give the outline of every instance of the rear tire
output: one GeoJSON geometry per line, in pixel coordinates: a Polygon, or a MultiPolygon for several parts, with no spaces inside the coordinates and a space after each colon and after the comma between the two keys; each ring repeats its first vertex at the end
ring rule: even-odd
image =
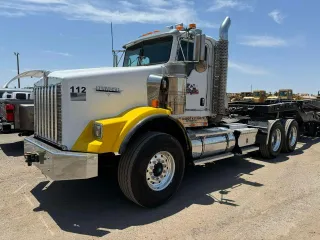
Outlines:
{"type": "Polygon", "coordinates": [[[121,157],[118,170],[118,180],[121,190],[127,198],[139,205],[145,207],[156,207],[164,203],[173,196],[178,189],[182,181],[185,168],[185,161],[184,152],[179,142],[172,136],[167,134],[155,132],[148,132],[135,140],[121,157]]]}
{"type": "Polygon", "coordinates": [[[260,146],[260,153],[263,158],[271,159],[276,157],[280,154],[284,141],[285,137],[284,139],[285,132],[283,127],[281,123],[279,122],[275,122],[270,131],[268,142],[268,144],[262,143],[260,146]]]}
{"type": "Polygon", "coordinates": [[[287,153],[292,152],[295,150],[298,140],[299,134],[299,126],[296,120],[287,120],[285,124],[285,140],[283,144],[282,151],[283,152],[287,153]]]}

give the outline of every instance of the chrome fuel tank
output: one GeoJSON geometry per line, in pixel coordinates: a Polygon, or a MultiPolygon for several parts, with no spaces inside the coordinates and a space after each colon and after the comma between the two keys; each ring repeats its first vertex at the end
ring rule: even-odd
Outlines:
{"type": "Polygon", "coordinates": [[[212,128],[196,130],[188,130],[188,135],[191,140],[192,148],[192,156],[194,159],[229,152],[231,152],[235,146],[235,137],[232,130],[222,127],[218,127],[216,128],[212,128]]]}

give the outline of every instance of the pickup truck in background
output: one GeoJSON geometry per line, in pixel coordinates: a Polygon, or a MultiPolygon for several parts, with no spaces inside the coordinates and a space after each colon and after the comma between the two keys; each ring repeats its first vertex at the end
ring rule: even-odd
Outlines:
{"type": "Polygon", "coordinates": [[[0,128],[1,132],[7,133],[13,130],[20,130],[21,132],[30,133],[26,135],[31,135],[33,131],[33,107],[34,109],[33,100],[30,96],[32,94],[25,92],[27,93],[19,92],[14,92],[10,93],[4,93],[2,98],[0,100],[0,128]]]}
{"type": "Polygon", "coordinates": [[[49,71],[37,70],[33,70],[22,73],[18,75],[5,84],[1,90],[0,88],[0,133],[8,133],[14,131],[19,131],[19,135],[22,136],[22,135],[27,136],[32,135],[34,131],[34,97],[33,88],[8,88],[9,84],[19,78],[36,78],[45,79],[49,71]]]}

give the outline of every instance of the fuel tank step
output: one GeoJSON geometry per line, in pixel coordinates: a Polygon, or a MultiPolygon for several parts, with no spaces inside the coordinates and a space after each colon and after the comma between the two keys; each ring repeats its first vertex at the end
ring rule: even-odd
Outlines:
{"type": "Polygon", "coordinates": [[[232,153],[225,153],[223,154],[222,154],[214,156],[207,157],[202,159],[198,159],[193,161],[194,165],[200,165],[216,161],[221,160],[227,158],[233,157],[235,155],[232,153]]]}

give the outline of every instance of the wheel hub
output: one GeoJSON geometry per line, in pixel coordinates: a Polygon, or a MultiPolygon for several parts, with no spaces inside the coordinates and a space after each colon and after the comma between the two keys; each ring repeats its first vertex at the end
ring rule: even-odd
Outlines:
{"type": "Polygon", "coordinates": [[[164,165],[162,163],[158,163],[154,166],[153,173],[155,177],[159,177],[163,172],[164,168],[164,165]]]}
{"type": "Polygon", "coordinates": [[[295,144],[297,140],[297,134],[298,136],[297,132],[298,132],[296,127],[294,126],[292,126],[292,127],[289,134],[289,143],[292,148],[295,144]]]}
{"type": "Polygon", "coordinates": [[[153,156],[150,160],[147,167],[146,172],[146,180],[148,185],[152,190],[156,191],[160,191],[166,188],[171,182],[173,178],[175,171],[175,164],[173,156],[168,152],[166,151],[161,151],[153,156]]]}
{"type": "Polygon", "coordinates": [[[273,133],[272,135],[271,142],[272,149],[275,153],[276,152],[279,150],[281,143],[281,133],[280,129],[276,129],[273,133]]]}

